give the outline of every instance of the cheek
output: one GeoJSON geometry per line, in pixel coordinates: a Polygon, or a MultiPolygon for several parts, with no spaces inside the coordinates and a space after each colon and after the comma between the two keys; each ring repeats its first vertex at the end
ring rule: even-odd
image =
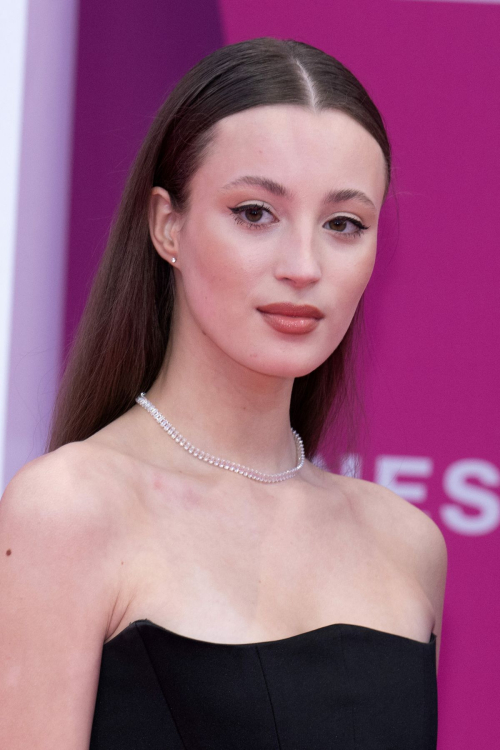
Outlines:
{"type": "Polygon", "coordinates": [[[193,231],[184,244],[182,280],[188,304],[198,319],[203,319],[204,325],[210,327],[210,321],[216,322],[221,318],[227,323],[227,314],[237,315],[243,301],[250,296],[258,280],[260,271],[255,259],[244,252],[245,248],[238,244],[229,240],[227,234],[217,233],[212,227],[211,231],[193,231]]]}
{"type": "Polygon", "coordinates": [[[349,306],[356,306],[366,287],[371,277],[374,267],[376,252],[376,245],[367,247],[363,253],[354,255],[350,258],[348,257],[346,263],[338,266],[333,271],[330,283],[334,283],[339,292],[339,297],[349,306]]]}
{"type": "Polygon", "coordinates": [[[373,272],[376,255],[376,245],[374,245],[362,260],[354,266],[354,283],[358,289],[359,297],[361,296],[369,281],[373,272]]]}

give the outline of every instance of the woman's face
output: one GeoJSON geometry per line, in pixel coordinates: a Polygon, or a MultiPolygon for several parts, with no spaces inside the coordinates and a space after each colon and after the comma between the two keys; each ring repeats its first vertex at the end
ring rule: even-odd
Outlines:
{"type": "Polygon", "coordinates": [[[158,198],[153,239],[159,253],[169,261],[175,254],[177,322],[183,338],[191,332],[215,353],[227,357],[252,370],[273,376],[296,377],[309,373],[325,361],[343,339],[371,275],[376,255],[377,225],[385,187],[385,163],[381,147],[363,127],[341,111],[327,110],[317,113],[295,105],[272,105],[252,108],[225,118],[217,124],[216,135],[191,183],[189,212],[172,225],[169,244],[158,228],[166,215],[161,188],[154,188],[158,198]],[[265,313],[262,308],[279,303],[313,306],[319,312],[273,308],[265,313]]]}

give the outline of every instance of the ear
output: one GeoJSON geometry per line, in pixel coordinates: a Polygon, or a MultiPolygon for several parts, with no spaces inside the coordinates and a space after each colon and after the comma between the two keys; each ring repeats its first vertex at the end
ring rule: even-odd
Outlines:
{"type": "Polygon", "coordinates": [[[178,235],[180,227],[180,217],[173,208],[169,194],[164,188],[157,186],[152,188],[149,207],[149,228],[152,241],[157,251],[162,258],[168,262],[178,267],[179,261],[179,244],[178,235]]]}

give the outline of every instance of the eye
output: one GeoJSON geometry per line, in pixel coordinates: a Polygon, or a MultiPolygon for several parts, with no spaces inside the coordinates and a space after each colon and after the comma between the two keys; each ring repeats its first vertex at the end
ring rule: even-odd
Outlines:
{"type": "MultiPolygon", "coordinates": [[[[263,215],[273,216],[270,210],[262,204],[244,204],[230,209],[236,222],[250,228],[263,228],[273,223],[273,221],[261,222],[263,215]],[[245,219],[241,218],[243,215],[245,219]]],[[[363,224],[360,220],[354,217],[346,215],[338,215],[329,220],[326,224],[331,224],[330,228],[334,229],[334,233],[350,239],[360,236],[363,232],[369,228],[363,224]]]]}
{"type": "Polygon", "coordinates": [[[263,223],[259,221],[262,217],[264,211],[270,216],[272,216],[271,211],[261,204],[246,204],[229,209],[232,211],[235,221],[248,227],[249,228],[261,228],[274,222],[265,222],[263,223]],[[241,219],[241,216],[246,216],[250,219],[248,220],[241,219]]]}
{"type": "Polygon", "coordinates": [[[340,215],[334,217],[325,223],[332,225],[330,228],[334,229],[334,232],[349,239],[360,236],[363,232],[369,228],[363,224],[360,220],[350,216],[344,215],[340,215]]]}

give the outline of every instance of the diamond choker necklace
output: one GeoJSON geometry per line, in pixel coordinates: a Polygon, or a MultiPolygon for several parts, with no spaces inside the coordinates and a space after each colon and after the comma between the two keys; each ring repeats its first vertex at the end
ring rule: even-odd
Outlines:
{"type": "Polygon", "coordinates": [[[199,449],[194,446],[176,430],[173,426],[154,406],[146,397],[144,391],[134,400],[154,417],[154,418],[173,439],[191,455],[210,464],[233,472],[257,481],[268,483],[280,482],[294,477],[303,466],[305,457],[303,443],[299,434],[292,427],[291,429],[296,445],[298,463],[294,468],[280,473],[272,474],[267,474],[236,463],[219,458],[199,449]]]}

